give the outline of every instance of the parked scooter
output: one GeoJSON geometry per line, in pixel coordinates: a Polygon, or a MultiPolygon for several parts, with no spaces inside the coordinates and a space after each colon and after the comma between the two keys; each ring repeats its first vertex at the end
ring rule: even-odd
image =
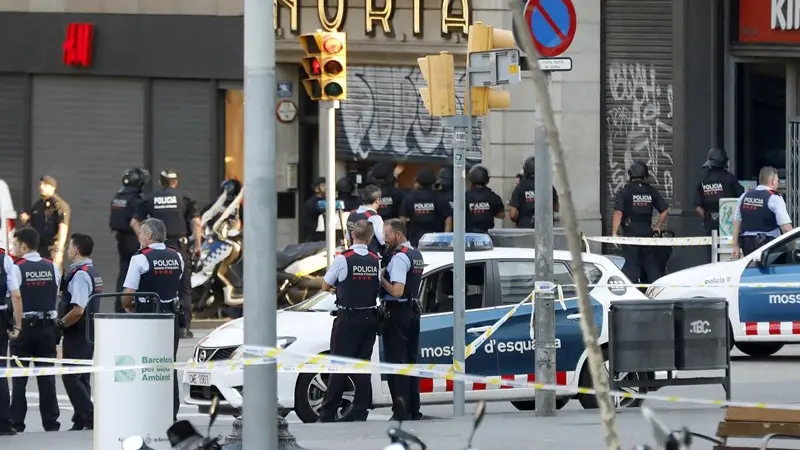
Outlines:
{"type": "MultiPolygon", "coordinates": [[[[167,431],[167,437],[170,444],[173,449],[187,450],[225,450],[225,446],[220,443],[222,437],[210,437],[211,429],[217,418],[217,412],[218,398],[214,396],[210,409],[207,436],[202,436],[190,422],[185,420],[179,421],[173,424],[167,431]]],[[[141,436],[132,436],[125,439],[122,443],[122,450],[154,450],[147,445],[141,436]]]]}
{"type": "MultiPolygon", "coordinates": [[[[383,449],[386,450],[409,450],[412,445],[416,445],[422,450],[426,450],[427,447],[421,439],[415,435],[402,429],[402,422],[400,422],[397,428],[391,428],[386,432],[390,440],[390,444],[383,449]]],[[[473,450],[472,443],[475,433],[485,416],[485,402],[481,401],[477,405],[474,418],[472,430],[467,443],[465,450],[473,450]]],[[[404,408],[404,405],[400,404],[401,408],[404,408]]]]}
{"type": "MultiPolygon", "coordinates": [[[[655,414],[650,408],[643,406],[641,409],[643,415],[652,428],[653,434],[657,449],[670,450],[690,450],[692,445],[693,438],[699,438],[714,444],[715,448],[722,448],[724,443],[716,439],[699,433],[691,432],[687,427],[683,427],[681,430],[673,431],[657,418],[655,414]]],[[[641,446],[636,446],[633,450],[653,450],[653,447],[646,445],[641,446]]]]}

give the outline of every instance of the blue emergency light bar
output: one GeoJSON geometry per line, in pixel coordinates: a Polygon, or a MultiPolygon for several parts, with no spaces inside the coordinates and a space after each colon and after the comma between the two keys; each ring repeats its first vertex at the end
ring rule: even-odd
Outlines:
{"type": "MultiPolygon", "coordinates": [[[[453,233],[429,233],[422,236],[416,248],[421,251],[453,251],[453,233]]],[[[475,233],[465,233],[465,247],[466,251],[484,251],[493,249],[493,243],[491,239],[487,234],[475,233]]]]}

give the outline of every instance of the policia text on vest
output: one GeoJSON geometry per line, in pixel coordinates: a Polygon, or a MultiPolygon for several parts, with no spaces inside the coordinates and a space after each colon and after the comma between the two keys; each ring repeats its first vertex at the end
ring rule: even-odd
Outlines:
{"type": "Polygon", "coordinates": [[[786,208],[785,200],[776,192],[779,185],[779,177],[778,172],[775,168],[767,166],[761,169],[759,176],[759,186],[741,195],[734,213],[734,218],[732,242],[733,246],[732,258],[736,259],[742,256],[750,254],[764,244],[780,236],[782,232],[787,232],[792,230],[791,219],[786,208]]]}

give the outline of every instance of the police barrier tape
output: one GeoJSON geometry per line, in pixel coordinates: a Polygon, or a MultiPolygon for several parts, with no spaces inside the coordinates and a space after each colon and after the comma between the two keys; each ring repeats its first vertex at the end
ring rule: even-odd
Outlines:
{"type": "MultiPolygon", "coordinates": [[[[284,349],[256,346],[244,346],[244,354],[259,356],[254,358],[246,358],[223,362],[164,364],[149,364],[106,367],[87,366],[79,367],[16,368],[0,370],[0,376],[6,378],[46,376],[160,368],[183,370],[204,368],[209,370],[228,368],[232,370],[239,370],[245,365],[276,364],[276,359],[285,361],[277,364],[278,371],[289,372],[320,373],[373,373],[390,374],[428,378],[442,378],[452,381],[461,381],[503,387],[524,388],[555,391],[572,394],[597,395],[593,388],[572,386],[554,385],[449,372],[432,364],[395,364],[369,361],[329,355],[307,355],[288,352],[284,349]]],[[[731,406],[796,410],[800,410],[800,405],[774,404],[759,402],[743,402],[635,393],[623,391],[612,391],[611,396],[620,399],[634,399],[713,406],[731,406]]],[[[65,360],[49,359],[60,363],[65,360]]],[[[39,358],[40,363],[45,358],[39,358]]]]}
{"type": "MultiPolygon", "coordinates": [[[[595,242],[625,245],[667,246],[699,246],[714,245],[715,243],[711,236],[679,237],[636,237],[614,236],[595,236],[593,237],[586,237],[587,240],[595,242]]],[[[720,243],[730,243],[731,236],[722,236],[718,238],[720,243]]]]}

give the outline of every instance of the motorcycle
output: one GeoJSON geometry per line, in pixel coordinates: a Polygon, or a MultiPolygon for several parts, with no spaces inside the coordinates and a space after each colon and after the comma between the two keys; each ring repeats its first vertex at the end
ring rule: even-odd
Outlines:
{"type": "MultiPolygon", "coordinates": [[[[207,437],[202,436],[190,422],[185,420],[175,422],[167,431],[167,438],[170,444],[173,449],[187,450],[225,450],[225,446],[220,442],[222,437],[210,437],[212,427],[218,416],[217,412],[218,398],[214,396],[210,409],[209,416],[209,423],[207,433],[207,437]]],[[[122,450],[152,450],[141,436],[131,436],[122,441],[122,450]]]]}
{"type": "MultiPolygon", "coordinates": [[[[687,450],[691,449],[693,438],[699,438],[711,443],[716,447],[723,448],[725,443],[717,439],[698,433],[692,432],[686,427],[676,431],[672,430],[659,420],[653,411],[646,406],[642,406],[641,410],[644,417],[650,424],[658,449],[669,450],[687,450]]],[[[644,445],[642,446],[636,446],[633,450],[653,450],[651,446],[644,445]]]]}
{"type": "MultiPolygon", "coordinates": [[[[388,429],[387,433],[390,443],[384,450],[410,450],[411,444],[419,446],[421,450],[425,450],[428,448],[421,439],[415,435],[402,429],[402,421],[397,427],[388,429]]],[[[472,443],[475,433],[483,420],[485,415],[485,402],[481,401],[477,405],[473,422],[473,426],[465,450],[473,450],[472,443]]],[[[400,408],[404,407],[401,402],[400,408]]]]}

